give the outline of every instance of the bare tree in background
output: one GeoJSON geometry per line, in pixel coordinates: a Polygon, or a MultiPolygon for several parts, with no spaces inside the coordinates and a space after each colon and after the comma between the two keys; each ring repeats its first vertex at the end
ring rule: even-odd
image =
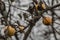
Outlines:
{"type": "MultiPolygon", "coordinates": [[[[10,40],[11,39],[12,40],[12,36],[14,36],[16,38],[16,40],[21,40],[22,39],[22,40],[27,40],[29,37],[31,40],[35,40],[34,37],[31,36],[35,34],[32,32],[34,27],[36,26],[36,24],[38,21],[41,21],[40,19],[42,18],[42,22],[44,26],[46,26],[48,30],[46,32],[45,30],[42,31],[41,30],[39,32],[41,32],[42,33],[42,35],[40,35],[40,37],[44,37],[44,40],[47,39],[47,40],[51,40],[51,36],[53,34],[53,38],[54,38],[54,40],[60,40],[57,35],[60,35],[60,32],[59,31],[60,31],[60,29],[59,29],[60,27],[58,27],[58,26],[60,26],[60,22],[57,22],[57,21],[60,21],[60,17],[59,15],[58,12],[55,11],[60,11],[60,3],[59,3],[59,0],[52,0],[50,1],[50,0],[46,0],[46,1],[45,0],[39,0],[37,1],[37,0],[32,0],[32,2],[28,4],[29,6],[27,10],[25,10],[20,8],[21,7],[20,5],[20,2],[21,0],[7,0],[8,3],[5,3],[5,1],[2,0],[0,0],[0,13],[2,15],[2,17],[0,17],[0,20],[1,20],[1,25],[4,25],[6,27],[2,28],[4,30],[4,35],[0,35],[0,39],[2,39],[2,40],[10,40]],[[18,11],[20,11],[19,13],[18,12],[16,13],[20,17],[17,19],[17,18],[16,18],[17,16],[15,15],[15,13],[12,12],[12,8],[14,8],[14,10],[13,11],[15,12],[16,11],[18,10],[18,11]],[[22,23],[20,23],[23,19],[27,25],[25,27],[24,24],[22,25],[22,23]],[[19,33],[20,35],[23,34],[24,35],[23,38],[18,37],[19,35],[18,34],[19,33]],[[17,6],[16,5],[13,5],[14,1],[15,3],[18,2],[18,5],[17,6]],[[50,21],[49,16],[52,18],[50,21]],[[14,18],[16,18],[16,20],[13,20],[14,18]],[[57,27],[54,26],[58,25],[57,27]],[[7,11],[7,8],[8,8],[8,11],[7,11]],[[48,18],[45,18],[45,17],[48,17],[48,18]],[[14,21],[14,23],[11,22],[14,21]],[[8,7],[6,5],[8,5],[8,7]],[[15,10],[16,8],[17,10],[15,10]],[[46,16],[47,14],[48,16],[46,16]],[[55,3],[57,3],[55,4],[55,3]],[[26,11],[24,12],[24,11],[26,11]],[[30,18],[30,17],[32,17],[30,18]],[[18,19],[20,19],[18,20],[18,19]],[[33,34],[31,35],[31,34],[33,34]],[[15,15],[15,16],[14,15],[15,15]],[[16,17],[15,16],[16,16],[16,17]],[[16,21],[17,20],[17,21],[16,21]],[[43,33],[42,32],[43,32],[43,33]]],[[[28,6],[27,5],[24,5],[22,7],[28,6]]],[[[37,40],[41,40],[36,38],[37,40]]],[[[39,25],[41,27],[41,25],[39,25]]],[[[38,27],[36,27],[37,29],[38,27]]],[[[39,28],[42,29],[42,28],[39,28]]],[[[38,29],[39,30],[39,29],[38,29]]],[[[59,36],[60,37],[60,36],[59,36]]]]}

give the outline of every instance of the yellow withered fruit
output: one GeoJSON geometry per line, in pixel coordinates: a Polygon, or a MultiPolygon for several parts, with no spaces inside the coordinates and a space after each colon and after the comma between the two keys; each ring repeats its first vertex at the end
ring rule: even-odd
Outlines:
{"type": "Polygon", "coordinates": [[[6,26],[7,28],[8,34],[7,32],[8,36],[13,36],[14,35],[16,31],[13,27],[9,26],[10,27],[6,26]]]}
{"type": "Polygon", "coordinates": [[[9,36],[13,36],[15,33],[16,32],[15,29],[10,26],[8,28],[8,34],[9,36]]]}
{"type": "Polygon", "coordinates": [[[24,26],[19,26],[19,28],[22,32],[24,30],[24,26]]]}
{"type": "Polygon", "coordinates": [[[43,20],[43,24],[48,25],[50,25],[52,22],[52,18],[48,17],[44,17],[43,20]]]}
{"type": "Polygon", "coordinates": [[[36,4],[35,5],[36,10],[38,10],[38,6],[40,5],[36,4]]]}
{"type": "Polygon", "coordinates": [[[42,7],[44,9],[46,9],[46,6],[43,2],[42,7]]]}

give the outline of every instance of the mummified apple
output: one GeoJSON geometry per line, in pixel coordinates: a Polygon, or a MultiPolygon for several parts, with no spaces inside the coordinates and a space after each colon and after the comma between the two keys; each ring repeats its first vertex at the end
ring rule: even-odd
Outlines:
{"type": "Polygon", "coordinates": [[[43,2],[42,7],[44,9],[46,9],[46,6],[43,2]]]}
{"type": "Polygon", "coordinates": [[[43,24],[48,25],[50,25],[52,22],[52,18],[50,17],[44,17],[43,20],[43,24]]]}
{"type": "Polygon", "coordinates": [[[20,31],[21,30],[24,30],[24,26],[19,26],[20,31]]]}
{"type": "Polygon", "coordinates": [[[24,28],[26,27],[23,26],[19,26],[19,29],[22,34],[24,32],[24,28]]]}
{"type": "Polygon", "coordinates": [[[40,5],[36,4],[35,5],[36,10],[38,10],[38,6],[40,5]]]}
{"type": "Polygon", "coordinates": [[[15,34],[16,30],[11,26],[7,26],[3,29],[5,29],[5,31],[7,31],[8,36],[13,36],[15,34]]]}

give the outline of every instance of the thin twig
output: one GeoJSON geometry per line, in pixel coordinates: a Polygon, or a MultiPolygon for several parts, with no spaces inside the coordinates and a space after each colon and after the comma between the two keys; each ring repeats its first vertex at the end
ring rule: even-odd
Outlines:
{"type": "MultiPolygon", "coordinates": [[[[30,27],[29,27],[27,32],[25,34],[23,40],[26,40],[30,33],[34,25],[33,24],[30,24],[30,27]]],[[[54,5],[53,7],[46,9],[40,13],[44,14],[43,13],[49,10],[51,10],[59,6],[60,6],[60,4],[56,4],[58,5],[54,5]]],[[[39,20],[35,21],[35,23],[34,24],[38,21],[39,20]]],[[[35,20],[34,18],[33,21],[35,20]]],[[[54,35],[55,37],[55,32],[54,35]]],[[[41,17],[37,16],[40,17],[38,19],[41,17]]],[[[37,18],[36,17],[36,19],[37,19],[37,18]]],[[[32,21],[31,20],[31,22],[32,22],[32,21]]],[[[52,26],[53,26],[53,25],[52,24],[52,26]]],[[[54,32],[54,31],[53,30],[53,32],[54,32]]],[[[57,38],[56,37],[56,39],[57,39],[57,38]]],[[[40,15],[41,15],[41,14],[40,14],[40,15]]]]}
{"type": "Polygon", "coordinates": [[[55,11],[51,10],[52,14],[52,26],[51,24],[53,35],[54,33],[55,40],[57,40],[56,34],[54,30],[54,12],[55,11]]]}

